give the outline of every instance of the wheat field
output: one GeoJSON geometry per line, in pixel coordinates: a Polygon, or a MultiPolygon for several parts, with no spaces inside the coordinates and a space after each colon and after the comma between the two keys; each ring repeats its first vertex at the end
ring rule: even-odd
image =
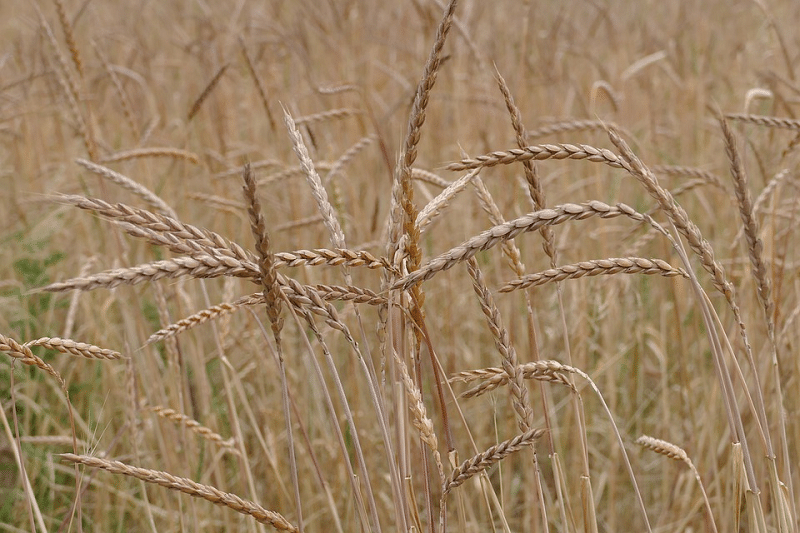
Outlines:
{"type": "Polygon", "coordinates": [[[798,3],[783,1],[585,2],[465,1],[96,2],[73,0],[33,3],[11,0],[0,7],[0,531],[673,532],[796,532],[800,482],[800,252],[797,248],[800,149],[798,3]]]}

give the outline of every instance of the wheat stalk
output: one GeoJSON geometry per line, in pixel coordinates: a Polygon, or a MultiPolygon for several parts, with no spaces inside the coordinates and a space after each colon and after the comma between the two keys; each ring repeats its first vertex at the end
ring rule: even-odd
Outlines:
{"type": "Polygon", "coordinates": [[[330,168],[324,178],[322,183],[328,183],[358,154],[378,138],[377,134],[373,134],[363,137],[341,155],[330,168]]]}
{"type": "Polygon", "coordinates": [[[651,170],[655,175],[678,176],[687,176],[699,179],[706,183],[711,184],[723,191],[728,191],[728,188],[720,177],[713,173],[696,167],[669,165],[652,165],[651,170]]]}
{"type": "Polygon", "coordinates": [[[64,33],[65,41],[70,52],[73,63],[80,77],[83,78],[84,72],[83,63],[78,49],[76,43],[72,27],[67,18],[63,3],[61,0],[54,0],[55,5],[61,27],[64,33]]]}
{"type": "Polygon", "coordinates": [[[444,190],[427,204],[418,214],[415,222],[420,234],[424,233],[427,228],[456,195],[465,189],[470,182],[475,179],[479,171],[477,168],[451,183],[447,183],[444,190]]]}
{"type": "Polygon", "coordinates": [[[126,93],[117,73],[111,66],[104,53],[94,40],[90,41],[96,54],[100,60],[114,87],[121,104],[123,113],[134,136],[139,137],[139,129],[136,123],[132,109],[131,101],[126,93]]]}
{"type": "Polygon", "coordinates": [[[413,423],[419,432],[421,441],[426,444],[433,454],[441,484],[445,481],[444,469],[438,447],[438,439],[436,435],[432,421],[427,415],[427,411],[422,399],[422,395],[419,389],[414,383],[410,375],[406,364],[395,351],[394,356],[395,362],[401,373],[401,377],[408,399],[408,407],[414,416],[413,423]]]}
{"type": "Polygon", "coordinates": [[[774,341],[775,328],[773,315],[774,307],[774,302],[771,295],[771,288],[763,253],[763,243],[759,236],[759,229],[757,220],[754,215],[754,208],[747,182],[747,176],[739,152],[735,136],[724,118],[719,117],[719,121],[725,143],[726,152],[730,161],[730,171],[733,179],[735,192],[741,220],[742,220],[749,258],[752,266],[752,273],[755,280],[759,300],[764,310],[764,315],[767,325],[769,338],[774,341]]]}

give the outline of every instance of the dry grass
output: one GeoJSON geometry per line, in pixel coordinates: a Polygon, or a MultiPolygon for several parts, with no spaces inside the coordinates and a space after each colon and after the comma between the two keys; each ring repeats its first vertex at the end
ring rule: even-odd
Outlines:
{"type": "Polygon", "coordinates": [[[0,530],[5,531],[535,531],[797,531],[800,447],[798,190],[797,43],[788,38],[800,11],[795,3],[587,3],[426,1],[384,2],[144,3],[134,13],[113,3],[59,0],[38,6],[21,2],[0,3],[0,222],[4,252],[0,256],[0,530]]]}

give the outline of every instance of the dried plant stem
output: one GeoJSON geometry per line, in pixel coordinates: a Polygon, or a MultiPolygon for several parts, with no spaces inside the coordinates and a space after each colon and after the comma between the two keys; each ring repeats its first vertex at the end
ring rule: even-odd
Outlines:
{"type": "Polygon", "coordinates": [[[55,66],[57,81],[62,88],[67,99],[70,112],[87,151],[89,158],[93,160],[97,160],[97,148],[91,124],[91,115],[87,105],[87,118],[81,111],[79,104],[81,98],[78,84],[63,55],[50,26],[37,6],[36,7],[39,17],[53,50],[56,60],[55,66]]]}
{"type": "Polygon", "coordinates": [[[270,525],[280,531],[295,532],[300,531],[277,512],[267,510],[253,502],[245,500],[235,495],[221,491],[214,487],[198,483],[186,478],[180,477],[164,472],[131,466],[118,461],[113,461],[90,456],[67,453],[59,456],[65,460],[71,462],[105,470],[115,474],[120,474],[132,477],[173,490],[204,499],[218,505],[230,508],[237,512],[251,516],[259,522],[270,525]]]}
{"type": "Polygon", "coordinates": [[[752,273],[755,280],[759,301],[763,307],[769,339],[774,342],[775,329],[773,316],[774,304],[771,294],[770,282],[763,256],[763,243],[759,236],[759,229],[757,220],[754,215],[753,204],[747,182],[747,178],[737,145],[736,139],[725,118],[719,117],[719,121],[725,141],[726,150],[730,163],[730,169],[733,180],[740,216],[742,220],[749,258],[752,266],[752,273]]]}
{"type": "MultiPolygon", "coordinates": [[[[259,186],[280,182],[298,175],[305,175],[305,169],[301,166],[297,166],[295,167],[287,167],[280,171],[260,179],[258,181],[259,186]]],[[[334,163],[324,162],[315,162],[314,165],[317,170],[322,170],[329,171],[334,167],[334,163]]]]}
{"type": "Polygon", "coordinates": [[[67,18],[63,3],[61,0],[54,0],[60,24],[64,33],[65,41],[70,52],[73,63],[81,79],[84,75],[83,63],[81,59],[79,51],[76,44],[72,27],[67,18]]]}
{"type": "Polygon", "coordinates": [[[424,233],[427,228],[457,194],[465,189],[470,182],[474,180],[480,169],[475,169],[456,180],[451,183],[448,182],[444,190],[426,205],[418,214],[415,222],[421,234],[424,233]]]}
{"type": "Polygon", "coordinates": [[[444,189],[451,185],[453,182],[447,180],[430,171],[418,168],[413,168],[411,174],[412,179],[428,183],[444,189]]]}
{"type": "Polygon", "coordinates": [[[348,448],[338,420],[329,389],[312,347],[306,335],[301,335],[304,342],[322,391],[336,437],[356,500],[356,506],[363,525],[366,529],[370,519],[376,531],[380,531],[380,524],[367,472],[358,430],[342,383],[332,355],[323,335],[319,330],[309,310],[293,302],[289,308],[294,320],[299,323],[298,313],[303,318],[317,339],[331,373],[336,391],[339,398],[349,426],[349,434],[352,439],[352,446],[358,460],[359,469],[365,485],[370,509],[368,518],[361,491],[348,454],[348,448]]]}
{"type": "MultiPolygon", "coordinates": [[[[279,276],[278,280],[282,290],[293,305],[302,307],[331,321],[332,315],[325,309],[313,303],[306,295],[313,293],[323,301],[351,301],[357,304],[365,304],[377,306],[386,305],[386,298],[370,290],[352,286],[334,286],[328,285],[302,286],[301,291],[297,291],[295,283],[289,284],[284,277],[279,276]]],[[[231,303],[223,303],[207,308],[167,326],[156,332],[149,337],[145,344],[167,339],[197,326],[235,312],[245,306],[265,305],[265,299],[263,293],[254,293],[243,297],[231,303]]],[[[335,329],[341,329],[340,325],[335,329]]]]}
{"type": "MultiPolygon", "coordinates": [[[[404,213],[405,222],[403,230],[408,239],[407,250],[410,260],[409,270],[414,271],[420,262],[421,254],[418,248],[419,231],[415,225],[417,214],[413,201],[413,188],[411,182],[411,169],[416,158],[421,129],[426,117],[426,110],[431,91],[435,83],[441,62],[442,50],[449,32],[457,3],[457,0],[451,0],[446,7],[442,18],[437,29],[436,37],[424,69],[422,77],[416,89],[408,124],[408,130],[404,139],[399,162],[397,166],[395,179],[399,184],[402,192],[399,203],[404,213]]],[[[419,299],[422,306],[421,294],[415,294],[419,299]]],[[[392,254],[388,258],[392,260],[392,254]]]]}
{"type": "MultiPolygon", "coordinates": [[[[265,168],[276,167],[282,167],[285,165],[282,161],[274,159],[267,159],[263,160],[248,162],[252,171],[265,168]]],[[[235,176],[240,177],[244,169],[244,165],[242,166],[233,168],[229,170],[217,173],[212,175],[213,178],[222,178],[235,176]]]]}
{"type": "Polygon", "coordinates": [[[377,134],[372,134],[362,138],[347,150],[335,162],[328,171],[322,183],[326,184],[332,180],[353,158],[378,138],[377,134]]]}
{"type": "MultiPolygon", "coordinates": [[[[435,40],[425,65],[421,79],[417,86],[399,159],[395,169],[392,193],[393,202],[389,220],[390,230],[387,251],[387,259],[399,269],[401,257],[395,257],[398,251],[404,255],[407,261],[405,265],[408,271],[415,271],[420,266],[422,254],[419,247],[420,230],[416,223],[418,213],[414,201],[414,195],[411,174],[412,168],[417,156],[417,149],[431,91],[435,83],[442,59],[442,51],[452,23],[457,1],[450,0],[438,25],[435,40]],[[400,226],[405,239],[404,250],[399,250],[400,236],[400,226]]],[[[425,330],[423,309],[424,295],[419,287],[412,287],[410,293],[411,308],[410,312],[418,345],[422,342],[425,330]]],[[[448,424],[446,407],[444,403],[433,350],[426,336],[438,390],[448,448],[453,449],[448,424]]],[[[428,503],[428,520],[431,533],[435,530],[433,514],[433,497],[429,490],[425,490],[428,503]]],[[[388,283],[390,279],[387,274],[384,282],[388,283]]],[[[428,481],[428,472],[424,481],[428,481]]]]}
{"type": "MultiPolygon", "coordinates": [[[[68,414],[68,419],[70,426],[73,452],[77,453],[78,449],[78,442],[72,403],[69,396],[69,391],[66,383],[60,374],[50,365],[34,354],[32,352],[29,347],[21,344],[14,339],[6,336],[0,333],[0,352],[6,353],[13,359],[19,360],[22,363],[29,366],[34,366],[46,372],[56,380],[65,398],[68,414]]],[[[75,491],[76,497],[81,493],[81,481],[76,467],[75,491]]],[[[81,519],[81,509],[79,500],[77,498],[75,502],[78,514],[78,519],[81,519]]],[[[14,389],[12,380],[11,394],[13,399],[14,389]]],[[[14,411],[15,423],[16,426],[16,411],[14,411]]],[[[3,420],[6,424],[5,415],[3,412],[3,420]]],[[[4,409],[1,405],[0,409],[4,409]]],[[[38,512],[38,504],[36,508],[38,512]]]]}
{"type": "Polygon", "coordinates": [[[135,138],[139,138],[140,132],[135,120],[130,99],[125,91],[117,73],[112,67],[102,50],[93,39],[91,43],[94,50],[111,80],[121,104],[123,113],[135,138]]]}
{"type": "Polygon", "coordinates": [[[713,185],[723,191],[727,191],[728,188],[720,177],[708,171],[695,167],[668,165],[655,165],[651,167],[652,172],[657,175],[676,176],[686,176],[699,179],[706,183],[713,185]]]}
{"type": "MultiPolygon", "coordinates": [[[[580,398],[580,393],[566,376],[566,374],[574,374],[586,381],[599,400],[612,426],[614,435],[620,448],[625,465],[637,498],[637,502],[648,532],[651,530],[646,510],[631,463],[625,448],[622,438],[611,411],[597,385],[585,372],[571,365],[567,365],[554,361],[539,361],[531,363],[527,363],[521,366],[523,377],[564,383],[574,391],[576,396],[580,398]]],[[[463,379],[469,381],[480,379],[485,380],[486,384],[482,384],[467,392],[472,397],[491,390],[508,382],[509,376],[505,369],[489,368],[464,372],[456,375],[453,379],[463,379]]],[[[585,483],[590,483],[590,479],[584,473],[585,483]]],[[[592,514],[595,509],[591,509],[592,514]]]]}
{"type": "MultiPolygon", "coordinates": [[[[15,464],[20,472],[22,480],[22,486],[30,518],[31,531],[36,531],[36,524],[41,531],[47,531],[41,509],[37,500],[25,466],[24,460],[22,456],[16,414],[16,409],[12,410],[14,428],[13,432],[6,415],[6,410],[4,405],[0,404],[0,417],[6,437],[13,455],[15,464]]],[[[10,394],[13,406],[15,404],[14,377],[12,372],[10,376],[10,394]]],[[[4,342],[0,339],[0,343],[4,342]]]]}
{"type": "MultiPolygon", "coordinates": [[[[522,115],[507,84],[497,68],[495,68],[495,78],[503,96],[515,135],[518,148],[523,148],[528,145],[528,138],[522,120],[522,115]]],[[[529,196],[534,210],[544,209],[546,205],[546,198],[535,162],[529,160],[522,163],[529,196]]],[[[538,383],[544,417],[545,427],[547,431],[550,457],[555,456],[555,437],[551,421],[553,415],[550,396],[543,383],[538,383]]],[[[531,350],[535,360],[540,360],[537,332],[531,291],[526,291],[524,295],[531,350]]],[[[539,231],[543,240],[543,249],[550,260],[551,268],[557,265],[557,252],[553,228],[545,225],[539,231]]],[[[549,532],[549,522],[544,497],[538,460],[534,448],[535,483],[541,509],[542,527],[545,532],[549,532]]],[[[576,397],[572,397],[572,403],[576,418],[581,424],[585,417],[581,411],[582,407],[576,397]]],[[[561,286],[557,283],[557,293],[562,323],[566,324],[561,286]]],[[[583,457],[584,473],[588,473],[588,452],[582,435],[581,440],[581,450],[583,457]]],[[[566,325],[562,331],[566,352],[571,362],[571,353],[566,325]]],[[[516,262],[515,274],[521,278],[525,271],[521,263],[512,257],[512,265],[516,262]]],[[[560,510],[564,519],[565,503],[559,494],[560,510]]],[[[579,431],[585,436],[585,427],[579,427],[579,431]]]]}

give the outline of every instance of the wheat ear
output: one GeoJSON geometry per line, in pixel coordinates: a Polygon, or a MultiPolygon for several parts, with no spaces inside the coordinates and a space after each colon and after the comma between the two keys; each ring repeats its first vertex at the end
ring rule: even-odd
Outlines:
{"type": "Polygon", "coordinates": [[[101,162],[105,163],[125,161],[133,159],[152,157],[164,157],[188,161],[194,164],[199,164],[199,157],[195,153],[185,150],[169,147],[150,147],[148,148],[142,148],[120,151],[103,158],[101,162]]]}
{"type": "Polygon", "coordinates": [[[236,446],[233,438],[229,439],[225,439],[220,435],[197,421],[173,409],[160,406],[147,407],[152,412],[162,418],[184,426],[205,440],[212,442],[220,446],[237,455],[240,453],[236,446]]]}
{"type": "Polygon", "coordinates": [[[525,130],[525,138],[532,139],[565,133],[570,133],[578,131],[592,131],[599,130],[605,132],[607,127],[613,127],[618,130],[623,132],[628,138],[633,137],[627,131],[612,123],[594,119],[575,119],[555,122],[544,125],[532,130],[525,130]]]}
{"type": "Polygon", "coordinates": [[[276,124],[269,107],[269,103],[264,85],[261,78],[258,74],[254,64],[242,37],[239,35],[239,41],[246,63],[248,70],[253,78],[255,84],[266,113],[271,128],[273,132],[276,131],[276,124]]]}
{"type": "MultiPolygon", "coordinates": [[[[480,384],[459,395],[464,398],[472,398],[493,390],[508,383],[509,376],[504,368],[495,367],[460,372],[451,377],[450,381],[456,381],[469,382],[477,380],[481,380],[480,384]]],[[[577,391],[568,375],[573,372],[573,368],[551,360],[541,360],[521,364],[519,368],[524,378],[560,384],[569,388],[573,391],[577,391]]]]}
{"type": "Polygon", "coordinates": [[[626,257],[624,258],[612,258],[584,261],[547,270],[539,273],[529,274],[508,282],[500,288],[498,292],[509,292],[543,284],[588,276],[623,274],[638,274],[653,275],[658,274],[665,277],[681,276],[688,279],[688,275],[683,269],[674,267],[660,259],[649,259],[637,257],[626,257]]]}
{"type": "Polygon", "coordinates": [[[50,365],[34,354],[32,352],[29,347],[21,344],[12,338],[4,335],[0,333],[0,352],[6,352],[11,358],[16,359],[26,365],[35,366],[45,371],[57,380],[65,392],[66,390],[66,384],[58,372],[50,365]]]}
{"type": "Polygon", "coordinates": [[[296,123],[285,107],[284,109],[284,121],[292,141],[293,149],[299,160],[320,213],[322,214],[324,223],[329,232],[332,244],[339,248],[346,248],[345,238],[342,228],[330,202],[327,193],[317,172],[303,140],[302,136],[297,128],[296,123]]]}
{"type": "Polygon", "coordinates": [[[485,283],[477,262],[473,257],[467,261],[467,267],[472,280],[474,290],[478,297],[480,305],[494,339],[495,345],[501,356],[503,369],[509,378],[509,383],[513,406],[518,418],[518,425],[521,431],[526,432],[531,428],[533,415],[530,405],[529,394],[515,349],[511,343],[509,334],[502,322],[499,311],[489,290],[485,283]]]}
{"type": "Polygon", "coordinates": [[[178,219],[177,215],[171,207],[153,192],[134,180],[111,169],[84,159],[78,158],[75,162],[90,171],[105,178],[114,183],[132,192],[156,209],[163,215],[178,219]]]}
{"type": "Polygon", "coordinates": [[[118,352],[113,350],[101,348],[93,345],[75,341],[70,339],[65,339],[57,337],[44,337],[33,341],[26,342],[23,346],[41,346],[48,349],[70,354],[89,359],[115,360],[125,358],[118,352]]]}
{"type": "Polygon", "coordinates": [[[443,500],[452,489],[457,487],[478,473],[483,471],[500,461],[509,455],[523,448],[542,437],[546,432],[546,430],[534,428],[511,439],[495,445],[465,461],[455,468],[445,481],[443,485],[443,500]]]}
{"type": "Polygon", "coordinates": [[[701,490],[708,521],[711,526],[712,531],[716,533],[717,529],[712,510],[706,492],[705,488],[699,473],[689,457],[685,450],[676,445],[669,442],[651,437],[646,435],[642,435],[636,441],[636,443],[654,452],[674,460],[682,461],[692,472],[701,490]]]}
{"type": "Polygon", "coordinates": [[[128,465],[118,461],[108,460],[90,456],[67,453],[59,455],[62,459],[74,463],[102,469],[115,474],[120,474],[128,476],[173,490],[204,499],[218,505],[229,508],[239,513],[251,516],[259,522],[270,525],[279,531],[296,532],[299,530],[278,513],[267,510],[255,503],[241,498],[233,494],[221,491],[214,487],[198,483],[187,478],[175,476],[166,472],[147,469],[128,465]]]}
{"type": "Polygon", "coordinates": [[[566,159],[583,160],[607,164],[612,167],[628,169],[628,164],[617,155],[609,150],[581,144],[543,144],[511,149],[506,151],[497,151],[470,159],[464,159],[459,162],[449,164],[445,168],[452,171],[460,171],[533,160],[537,161],[553,159],[560,160],[566,159]]]}
{"type": "Polygon", "coordinates": [[[477,235],[451,250],[440,255],[413,272],[394,282],[391,288],[405,290],[413,285],[429,279],[437,273],[450,268],[461,262],[506,240],[512,239],[524,232],[535,231],[544,226],[560,224],[570,220],[584,220],[591,217],[610,218],[626,216],[640,222],[646,220],[645,216],[624,204],[613,206],[597,201],[591,201],[580,204],[566,204],[534,212],[496,226],[477,235]]]}
{"type": "Polygon", "coordinates": [[[125,232],[132,236],[145,239],[149,243],[165,247],[175,253],[194,255],[199,254],[229,257],[235,259],[249,270],[258,271],[257,258],[253,253],[245,250],[237,244],[209,230],[184,223],[173,217],[161,215],[121,203],[111,204],[103,200],[75,195],[60,195],[55,197],[54,201],[87,210],[106,218],[123,228],[125,232]]]}
{"type": "Polygon", "coordinates": [[[784,117],[767,116],[747,114],[742,114],[732,113],[730,114],[725,114],[724,118],[728,119],[767,127],[776,128],[787,129],[796,131],[800,131],[800,120],[792,119],[784,117]]]}
{"type": "Polygon", "coordinates": [[[192,119],[197,113],[207,98],[218,84],[229,65],[229,62],[221,66],[192,105],[187,115],[187,121],[191,121],[192,119]]]}

